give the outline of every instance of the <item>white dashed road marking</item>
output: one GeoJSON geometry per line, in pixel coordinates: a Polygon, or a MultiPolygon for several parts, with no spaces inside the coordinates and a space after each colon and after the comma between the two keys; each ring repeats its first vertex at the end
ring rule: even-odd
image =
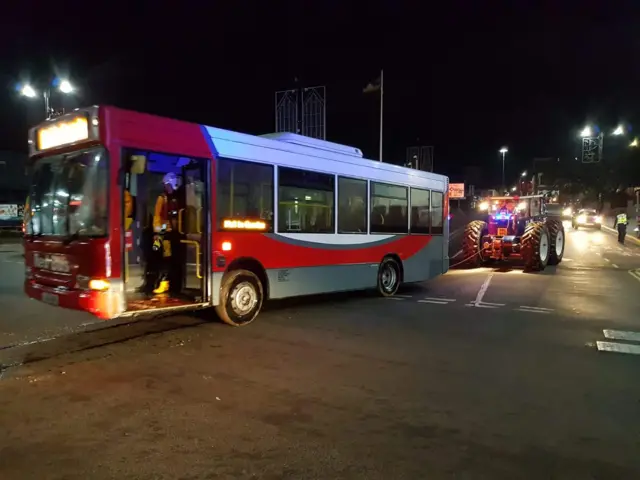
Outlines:
{"type": "Polygon", "coordinates": [[[602,341],[597,341],[596,343],[598,351],[603,351],[608,352],[629,354],[640,355],[640,345],[636,345],[619,343],[602,341]]]}
{"type": "Polygon", "coordinates": [[[605,338],[613,340],[624,340],[629,341],[640,342],[640,333],[638,332],[623,331],[606,329],[602,331],[605,337],[605,338]]]}
{"type": "Polygon", "coordinates": [[[541,307],[525,306],[521,306],[518,308],[516,308],[517,311],[528,312],[546,314],[552,313],[554,310],[552,309],[541,307]]]}
{"type": "Polygon", "coordinates": [[[455,302],[457,301],[454,299],[441,298],[433,297],[425,297],[424,299],[420,300],[418,300],[418,303],[427,303],[444,305],[455,302]]]}

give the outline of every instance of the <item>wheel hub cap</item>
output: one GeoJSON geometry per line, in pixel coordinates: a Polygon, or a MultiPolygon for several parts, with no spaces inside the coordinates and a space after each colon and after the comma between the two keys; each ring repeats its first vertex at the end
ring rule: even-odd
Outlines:
{"type": "Polygon", "coordinates": [[[549,240],[548,235],[546,232],[542,232],[540,238],[540,258],[541,262],[545,262],[547,259],[549,251],[549,240]]]}
{"type": "Polygon", "coordinates": [[[396,282],[397,277],[396,272],[392,267],[386,266],[383,271],[381,280],[383,288],[388,291],[392,290],[396,282]]]}
{"type": "Polygon", "coordinates": [[[235,312],[241,315],[248,313],[253,309],[257,302],[257,294],[253,286],[249,282],[244,282],[236,286],[231,296],[232,300],[232,305],[235,312]]]}

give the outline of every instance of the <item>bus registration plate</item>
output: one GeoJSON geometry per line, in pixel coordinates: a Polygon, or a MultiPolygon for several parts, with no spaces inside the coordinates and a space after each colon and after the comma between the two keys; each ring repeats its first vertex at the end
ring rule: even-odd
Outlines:
{"type": "Polygon", "coordinates": [[[504,228],[498,228],[497,235],[500,236],[506,236],[508,231],[508,229],[504,228]]]}
{"type": "Polygon", "coordinates": [[[41,301],[45,303],[50,305],[57,306],[59,305],[59,296],[55,294],[44,292],[41,297],[41,301]]]}

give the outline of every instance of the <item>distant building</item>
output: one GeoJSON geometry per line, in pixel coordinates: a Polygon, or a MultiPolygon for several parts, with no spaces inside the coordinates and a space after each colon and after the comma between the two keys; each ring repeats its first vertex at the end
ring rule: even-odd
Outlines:
{"type": "Polygon", "coordinates": [[[23,204],[26,198],[28,190],[28,178],[26,172],[27,153],[23,153],[7,151],[0,151],[0,204],[13,203],[18,203],[23,204]]]}

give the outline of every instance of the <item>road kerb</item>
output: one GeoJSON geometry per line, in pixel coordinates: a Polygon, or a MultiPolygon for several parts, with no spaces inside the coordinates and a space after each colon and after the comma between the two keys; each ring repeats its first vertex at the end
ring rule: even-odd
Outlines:
{"type": "MultiPolygon", "coordinates": [[[[632,241],[637,245],[640,245],[640,239],[628,234],[625,238],[626,241],[628,239],[632,241]]],[[[614,229],[604,225],[602,225],[602,229],[610,233],[612,233],[616,235],[618,234],[617,230],[614,229]]]]}

